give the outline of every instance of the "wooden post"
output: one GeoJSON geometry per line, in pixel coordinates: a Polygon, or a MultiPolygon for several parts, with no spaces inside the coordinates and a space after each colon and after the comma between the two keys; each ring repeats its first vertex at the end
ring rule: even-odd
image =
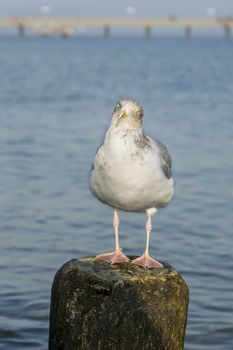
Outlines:
{"type": "Polygon", "coordinates": [[[188,303],[188,287],[179,273],[166,263],[164,269],[145,269],[129,263],[112,265],[101,261],[97,261],[92,257],[86,257],[79,260],[72,260],[64,265],[56,274],[53,284],[51,297],[49,350],[69,350],[73,349],[86,350],[127,350],[131,349],[150,350],[183,350],[184,342],[188,303]]]}
{"type": "Polygon", "coordinates": [[[144,35],[146,38],[150,38],[152,34],[152,31],[151,26],[147,25],[147,27],[146,25],[144,31],[144,35]]]}
{"type": "Polygon", "coordinates": [[[111,27],[109,25],[105,25],[103,29],[104,37],[109,38],[111,35],[111,27]]]}

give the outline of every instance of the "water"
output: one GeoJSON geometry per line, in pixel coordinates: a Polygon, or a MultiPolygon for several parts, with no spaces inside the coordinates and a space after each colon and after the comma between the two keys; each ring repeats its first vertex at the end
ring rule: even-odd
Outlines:
{"type": "MultiPolygon", "coordinates": [[[[144,129],[167,145],[173,158],[173,169],[176,185],[176,194],[174,200],[157,214],[153,221],[154,227],[151,242],[151,254],[171,264],[182,273],[190,289],[190,303],[185,350],[229,350],[233,348],[233,293],[232,229],[233,225],[232,204],[233,195],[232,184],[233,160],[232,130],[233,86],[232,41],[219,38],[196,38],[189,40],[182,38],[156,38],[149,40],[137,38],[114,38],[110,40],[99,38],[48,39],[0,37],[0,75],[1,79],[0,100],[0,195],[1,201],[0,224],[1,239],[0,256],[1,277],[0,302],[0,348],[6,350],[47,349],[50,290],[55,271],[66,261],[86,255],[107,251],[113,248],[112,210],[91,197],[88,187],[88,178],[93,157],[110,119],[111,113],[117,99],[123,96],[131,96],[142,102],[145,112],[144,129]]],[[[144,215],[122,213],[120,231],[122,244],[127,254],[141,254],[145,244],[144,215]]]]}

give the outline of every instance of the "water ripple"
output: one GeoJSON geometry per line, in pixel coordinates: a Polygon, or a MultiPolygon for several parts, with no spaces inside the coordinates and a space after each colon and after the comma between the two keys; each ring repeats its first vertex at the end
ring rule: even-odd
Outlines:
{"type": "MultiPolygon", "coordinates": [[[[1,279],[0,304],[0,347],[5,350],[47,349],[50,293],[51,284],[56,270],[68,260],[113,249],[114,239],[112,224],[112,210],[92,198],[88,188],[88,178],[93,157],[109,122],[113,107],[117,99],[129,95],[141,101],[145,110],[144,126],[148,131],[166,144],[173,157],[176,192],[174,199],[166,209],[160,210],[153,220],[153,229],[151,237],[151,253],[174,266],[182,273],[190,288],[190,301],[185,350],[229,350],[233,348],[232,288],[233,284],[232,239],[232,174],[233,166],[232,123],[233,67],[232,63],[233,47],[230,42],[215,38],[194,39],[188,42],[180,38],[157,38],[151,41],[133,38],[114,38],[108,42],[99,38],[87,38],[71,39],[65,42],[55,39],[27,38],[23,41],[13,38],[1,37],[0,68],[1,83],[0,96],[1,123],[0,138],[1,153],[0,194],[2,202],[0,217],[1,240],[0,255],[1,279]]],[[[120,238],[126,253],[133,255],[142,253],[145,245],[145,214],[120,213],[120,238]]]]}

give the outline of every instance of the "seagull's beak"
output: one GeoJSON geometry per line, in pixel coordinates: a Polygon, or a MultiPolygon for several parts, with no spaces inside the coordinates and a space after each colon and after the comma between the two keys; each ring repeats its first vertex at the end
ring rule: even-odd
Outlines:
{"type": "Polygon", "coordinates": [[[127,114],[125,110],[122,110],[119,115],[119,119],[120,119],[124,117],[126,117],[127,114]]]}
{"type": "Polygon", "coordinates": [[[119,125],[119,123],[121,119],[126,117],[127,113],[126,110],[122,110],[118,115],[118,118],[116,122],[116,127],[120,126],[119,125]]]}

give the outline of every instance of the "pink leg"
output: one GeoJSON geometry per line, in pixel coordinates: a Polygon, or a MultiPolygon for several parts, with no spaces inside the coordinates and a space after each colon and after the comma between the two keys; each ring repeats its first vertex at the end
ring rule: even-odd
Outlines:
{"type": "Polygon", "coordinates": [[[151,219],[151,213],[150,215],[147,211],[147,219],[146,226],[147,236],[146,245],[146,249],[143,255],[140,257],[133,260],[132,263],[143,267],[146,268],[163,268],[164,266],[158,261],[152,258],[149,254],[149,245],[150,233],[152,228],[151,219]]]}
{"type": "Polygon", "coordinates": [[[116,209],[114,209],[113,225],[115,232],[115,242],[116,248],[114,252],[101,254],[96,256],[96,259],[103,260],[105,261],[113,264],[118,263],[129,262],[129,260],[122,252],[120,246],[118,229],[120,220],[119,219],[118,210],[116,209]]]}

